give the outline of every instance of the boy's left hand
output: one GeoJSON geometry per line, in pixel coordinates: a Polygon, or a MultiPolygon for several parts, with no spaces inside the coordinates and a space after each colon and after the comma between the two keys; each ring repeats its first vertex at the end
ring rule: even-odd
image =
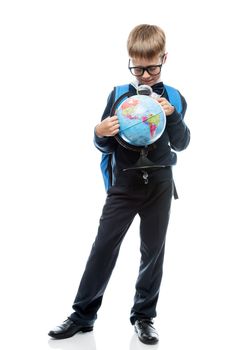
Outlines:
{"type": "Polygon", "coordinates": [[[175,107],[171,105],[169,101],[165,98],[163,97],[158,98],[157,100],[160,104],[161,105],[165,112],[166,116],[170,116],[175,111],[175,107]]]}

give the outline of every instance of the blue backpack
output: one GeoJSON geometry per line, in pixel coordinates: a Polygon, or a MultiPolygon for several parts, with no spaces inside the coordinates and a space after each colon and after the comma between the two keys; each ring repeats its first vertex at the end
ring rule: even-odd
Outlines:
{"type": "MultiPolygon", "coordinates": [[[[104,154],[103,152],[100,165],[106,191],[112,186],[112,167],[111,163],[112,155],[110,154],[104,154]]],[[[182,104],[181,97],[178,91],[174,88],[170,86],[164,84],[170,103],[175,107],[178,113],[182,113],[182,104]]],[[[114,89],[115,92],[115,96],[114,103],[123,95],[129,92],[129,84],[125,84],[127,85],[116,86],[114,89]]]]}

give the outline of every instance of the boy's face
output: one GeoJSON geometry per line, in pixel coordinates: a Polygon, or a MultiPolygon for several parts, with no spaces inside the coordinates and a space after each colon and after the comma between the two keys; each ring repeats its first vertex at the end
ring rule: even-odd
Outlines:
{"type": "Polygon", "coordinates": [[[160,78],[162,65],[165,61],[166,59],[166,55],[161,56],[156,57],[153,59],[131,58],[129,61],[129,68],[131,72],[137,79],[139,83],[139,84],[143,84],[151,86],[157,83],[160,78]]]}

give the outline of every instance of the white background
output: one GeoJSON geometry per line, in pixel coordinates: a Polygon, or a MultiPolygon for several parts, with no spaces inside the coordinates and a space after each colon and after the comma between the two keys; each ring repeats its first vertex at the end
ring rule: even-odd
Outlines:
{"type": "Polygon", "coordinates": [[[0,257],[1,280],[0,295],[0,349],[61,349],[65,350],[146,349],[139,342],[128,319],[132,304],[139,260],[138,218],[132,225],[121,248],[120,256],[105,295],[93,333],[81,335],[62,341],[48,341],[48,331],[68,317],[91,246],[96,234],[99,217],[105,198],[105,193],[99,168],[100,154],[93,146],[93,129],[101,117],[107,97],[113,86],[129,82],[131,78],[127,69],[126,39],[131,29],[139,23],[157,24],[166,31],[168,57],[162,76],[164,82],[179,89],[188,102],[186,121],[191,130],[191,144],[187,150],[179,154],[179,160],[174,172],[180,200],[173,202],[171,219],[168,233],[164,272],[156,324],[161,338],[159,346],[150,348],[171,349],[233,349],[233,239],[233,144],[232,140],[233,62],[233,24],[231,1],[127,1],[44,1],[4,1],[0,2],[0,87],[0,226],[1,234],[0,257]]]}

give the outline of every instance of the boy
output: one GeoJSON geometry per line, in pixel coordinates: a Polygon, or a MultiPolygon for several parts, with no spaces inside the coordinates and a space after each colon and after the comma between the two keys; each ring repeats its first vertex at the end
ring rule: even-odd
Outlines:
{"type": "Polygon", "coordinates": [[[136,291],[133,306],[131,310],[130,320],[140,340],[146,344],[154,344],[158,342],[158,335],[153,326],[153,319],[156,315],[156,308],[161,283],[166,233],[168,224],[173,188],[172,167],[176,162],[176,154],[172,150],[180,151],[186,148],[189,143],[190,137],[189,131],[183,120],[186,109],[186,100],[177,92],[182,106],[180,114],[169,101],[167,91],[161,80],[161,69],[167,58],[165,50],[165,35],[162,29],[154,25],[138,25],[129,34],[127,45],[129,56],[129,69],[138,81],[129,85],[129,91],[136,93],[136,88],[142,84],[150,86],[157,95],[157,100],[165,111],[167,122],[165,130],[161,137],[156,141],[155,146],[148,154],[148,158],[155,164],[165,166],[157,168],[147,169],[148,177],[147,185],[142,176],[142,170],[122,171],[136,163],[139,154],[121,146],[114,137],[119,131],[119,125],[117,116],[110,116],[111,107],[115,101],[114,91],[111,93],[101,121],[95,128],[95,145],[101,152],[112,155],[112,184],[108,191],[98,230],[73,306],[74,311],[65,322],[48,333],[51,337],[58,339],[70,337],[78,332],[87,332],[92,330],[97,316],[97,311],[101,305],[104,292],[117,259],[121,243],[136,214],[140,216],[141,259],[139,274],[136,284],[136,291]]]}

